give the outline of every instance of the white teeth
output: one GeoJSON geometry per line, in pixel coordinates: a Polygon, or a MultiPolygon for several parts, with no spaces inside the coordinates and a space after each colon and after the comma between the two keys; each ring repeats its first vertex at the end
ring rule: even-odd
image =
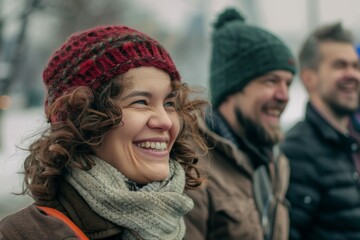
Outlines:
{"type": "Polygon", "coordinates": [[[144,148],[147,148],[159,150],[166,150],[167,148],[167,143],[165,142],[144,142],[136,144],[138,147],[144,148]]]}
{"type": "Polygon", "coordinates": [[[282,111],[278,110],[272,109],[274,110],[269,110],[266,112],[270,115],[278,117],[280,116],[281,112],[282,111]]]}
{"type": "Polygon", "coordinates": [[[161,149],[166,149],[167,147],[166,143],[164,142],[162,142],[161,145],[161,149]]]}

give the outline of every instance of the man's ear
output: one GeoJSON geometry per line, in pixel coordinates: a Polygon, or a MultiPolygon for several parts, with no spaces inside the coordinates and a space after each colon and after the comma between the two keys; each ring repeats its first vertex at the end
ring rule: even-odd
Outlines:
{"type": "Polygon", "coordinates": [[[231,126],[233,127],[236,122],[234,108],[236,104],[237,99],[237,95],[236,94],[233,94],[226,96],[225,100],[221,103],[218,109],[218,110],[231,126]]]}
{"type": "Polygon", "coordinates": [[[315,89],[316,83],[316,74],[314,70],[310,69],[302,69],[300,73],[300,77],[305,87],[309,93],[313,91],[315,89]]]}

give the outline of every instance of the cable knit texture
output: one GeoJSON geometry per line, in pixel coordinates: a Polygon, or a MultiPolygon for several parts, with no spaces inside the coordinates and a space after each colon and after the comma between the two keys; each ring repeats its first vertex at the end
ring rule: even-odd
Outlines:
{"type": "Polygon", "coordinates": [[[245,17],[237,10],[233,8],[227,8],[219,15],[217,20],[214,24],[214,29],[212,35],[212,51],[210,73],[210,89],[213,106],[216,108],[230,95],[241,90],[251,81],[273,70],[283,70],[288,71],[294,74],[296,71],[295,59],[290,50],[277,36],[261,28],[249,24],[245,21],[245,17]]]}
{"type": "Polygon", "coordinates": [[[96,165],[90,171],[84,171],[79,169],[75,169],[66,176],[67,181],[74,187],[96,213],[108,220],[127,229],[121,239],[162,239],[166,240],[183,238],[185,231],[183,216],[193,208],[193,201],[183,193],[185,185],[185,174],[183,169],[179,163],[170,159],[170,177],[163,181],[150,183],[135,191],[130,191],[131,183],[116,169],[101,159],[94,157],[96,165]]]}
{"type": "Polygon", "coordinates": [[[169,54],[163,46],[154,39],[143,33],[126,26],[116,25],[109,25],[107,26],[100,26],[75,33],[61,46],[55,52],[51,57],[43,73],[43,78],[47,91],[47,95],[45,101],[46,108],[58,98],[72,88],[80,86],[86,86],[94,90],[105,84],[109,83],[113,78],[126,72],[130,69],[143,66],[152,66],[162,70],[168,73],[172,80],[180,80],[180,76],[169,54]]]}

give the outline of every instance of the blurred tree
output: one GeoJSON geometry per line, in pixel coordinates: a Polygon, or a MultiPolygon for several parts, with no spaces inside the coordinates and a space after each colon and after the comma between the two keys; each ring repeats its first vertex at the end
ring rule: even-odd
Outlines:
{"type": "MultiPolygon", "coordinates": [[[[24,9],[19,17],[20,25],[17,33],[10,42],[6,42],[3,37],[3,34],[0,34],[0,73],[0,97],[8,94],[12,85],[14,84],[20,69],[22,63],[24,52],[24,46],[26,30],[28,25],[28,21],[29,15],[39,7],[39,0],[30,0],[26,2],[24,9]]],[[[4,21],[6,20],[5,16],[4,18],[0,16],[0,32],[4,31],[3,30],[4,21]]],[[[0,109],[0,126],[4,110],[0,109]]],[[[0,137],[0,148],[2,146],[0,137]]],[[[3,4],[3,2],[0,3],[3,4]]]]}
{"type": "MultiPolygon", "coordinates": [[[[1,72],[2,72],[0,80],[0,94],[3,95],[8,94],[11,86],[16,78],[18,72],[17,70],[23,58],[24,48],[24,43],[26,31],[28,23],[28,18],[31,13],[36,10],[39,5],[39,0],[31,0],[27,1],[23,11],[19,17],[20,21],[20,26],[17,34],[11,40],[11,42],[6,42],[0,33],[0,48],[1,72]]],[[[4,22],[6,19],[0,18],[0,30],[2,33],[4,22]]]]}
{"type": "MultiPolygon", "coordinates": [[[[116,0],[106,0],[102,1],[90,0],[16,0],[12,2],[13,8],[7,14],[2,11],[0,11],[0,96],[5,95],[9,95],[15,89],[21,93],[21,100],[23,100],[23,107],[27,108],[42,105],[43,93],[41,78],[41,73],[44,65],[52,51],[68,37],[72,33],[78,30],[102,24],[116,24],[127,9],[128,2],[124,3],[116,0]],[[16,33],[8,35],[4,34],[5,27],[11,26],[16,29],[16,33]],[[19,14],[15,15],[18,10],[19,14]]],[[[0,10],[4,4],[9,3],[9,1],[0,0],[0,10]]],[[[0,125],[4,110],[0,110],[0,125]]],[[[0,139],[0,149],[1,147],[1,137],[0,139]]]]}

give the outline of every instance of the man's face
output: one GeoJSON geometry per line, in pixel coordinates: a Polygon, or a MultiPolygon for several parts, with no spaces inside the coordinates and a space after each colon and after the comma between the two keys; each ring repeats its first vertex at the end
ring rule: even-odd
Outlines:
{"type": "Polygon", "coordinates": [[[315,81],[312,93],[314,98],[318,99],[327,105],[336,115],[341,116],[350,114],[358,108],[360,87],[360,80],[359,59],[355,50],[352,44],[331,42],[327,42],[320,45],[320,54],[321,58],[319,66],[314,72],[315,81]]]}
{"type": "Polygon", "coordinates": [[[293,74],[287,71],[281,70],[277,70],[268,73],[251,81],[242,91],[234,95],[235,99],[235,112],[237,120],[244,132],[247,139],[252,143],[270,147],[279,142],[282,137],[280,125],[280,117],[285,108],[289,98],[288,93],[289,87],[292,81],[293,74]]]}

